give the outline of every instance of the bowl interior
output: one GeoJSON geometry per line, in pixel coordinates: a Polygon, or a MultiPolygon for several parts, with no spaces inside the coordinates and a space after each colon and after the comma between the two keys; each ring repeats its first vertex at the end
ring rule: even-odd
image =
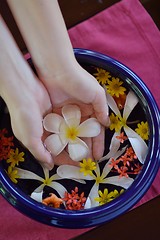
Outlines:
{"type": "Polygon", "coordinates": [[[19,210],[25,214],[39,221],[60,227],[74,228],[89,227],[108,221],[123,213],[133,206],[144,194],[148,189],[152,182],[159,168],[159,135],[159,112],[153,97],[141,79],[125,66],[110,57],[97,53],[86,50],[76,49],[75,54],[78,61],[84,68],[98,80],[107,93],[110,104],[109,114],[111,119],[112,127],[105,129],[105,145],[104,158],[96,162],[96,167],[92,172],[89,177],[84,174],[79,178],[66,176],[56,179],[56,174],[62,174],[61,167],[55,166],[48,174],[31,154],[14,136],[11,128],[10,117],[5,103],[1,100],[0,112],[1,116],[0,126],[1,136],[1,141],[4,140],[9,143],[3,149],[3,154],[0,165],[1,183],[1,192],[7,200],[19,210]],[[37,202],[34,198],[40,195],[40,199],[49,197],[52,192],[59,198],[63,199],[63,202],[58,209],[53,207],[53,203],[46,206],[41,202],[37,202]],[[19,161],[18,165],[13,166],[11,159],[20,154],[24,161],[19,161]],[[124,124],[124,111],[129,111],[128,116],[124,124]],[[42,194],[37,195],[36,189],[43,185],[43,189],[37,191],[42,194]],[[79,202],[80,208],[73,204],[74,199],[79,202]],[[137,145],[144,147],[143,151],[137,150],[137,145]],[[71,194],[73,203],[67,204],[71,194]],[[121,113],[121,118],[116,115],[117,111],[121,113]],[[12,172],[16,169],[18,177],[12,172]],[[51,179],[53,181],[47,182],[46,178],[51,179]],[[11,150],[12,155],[8,155],[8,153],[11,150]],[[119,90],[114,90],[116,85],[119,90]],[[117,150],[113,151],[113,145],[117,150]],[[83,196],[86,199],[82,201],[83,196]],[[113,107],[116,105],[117,110],[113,107]],[[63,191],[59,190],[63,187],[63,191]],[[125,110],[130,107],[130,110],[125,110]],[[127,130],[128,127],[131,131],[127,130]]]}

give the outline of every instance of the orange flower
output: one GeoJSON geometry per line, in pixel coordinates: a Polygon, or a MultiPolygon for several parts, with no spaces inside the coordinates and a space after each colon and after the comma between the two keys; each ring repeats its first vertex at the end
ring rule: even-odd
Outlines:
{"type": "Polygon", "coordinates": [[[2,159],[6,160],[8,157],[8,155],[10,151],[12,146],[14,146],[13,139],[13,135],[12,137],[8,137],[4,136],[9,133],[8,132],[7,129],[3,128],[5,129],[0,130],[0,160],[4,160],[2,159]]]}
{"type": "Polygon", "coordinates": [[[128,179],[128,176],[127,172],[128,168],[124,166],[121,167],[117,169],[119,174],[120,174],[119,177],[127,177],[128,179]]]}
{"type": "Polygon", "coordinates": [[[50,192],[50,197],[48,197],[44,199],[43,199],[42,203],[49,206],[56,208],[59,208],[60,206],[63,202],[63,200],[62,199],[57,197],[55,194],[51,193],[50,192]]]}
{"type": "Polygon", "coordinates": [[[116,103],[119,110],[122,110],[124,107],[126,99],[126,95],[124,92],[123,96],[121,93],[119,96],[120,97],[113,96],[114,99],[116,103]]]}
{"type": "Polygon", "coordinates": [[[63,200],[65,201],[66,205],[66,209],[69,210],[79,210],[84,208],[84,205],[86,201],[86,197],[84,197],[84,192],[82,192],[79,196],[78,193],[78,187],[74,187],[76,188],[70,192],[72,193],[65,192],[65,198],[63,200]]]}
{"type": "Polygon", "coordinates": [[[127,136],[124,135],[124,132],[122,132],[122,134],[121,132],[119,136],[116,136],[116,138],[120,140],[121,143],[125,143],[123,142],[128,139],[127,136]]]}

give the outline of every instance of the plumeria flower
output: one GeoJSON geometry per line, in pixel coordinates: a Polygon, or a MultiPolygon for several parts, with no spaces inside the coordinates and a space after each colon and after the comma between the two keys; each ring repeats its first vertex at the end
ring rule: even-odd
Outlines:
{"type": "Polygon", "coordinates": [[[90,118],[85,121],[81,123],[81,112],[79,107],[75,105],[65,105],[62,109],[62,116],[59,115],[55,113],[51,113],[46,116],[43,121],[43,125],[46,131],[53,133],[54,134],[52,134],[46,138],[45,142],[44,142],[48,150],[55,156],[56,156],[62,152],[67,145],[68,145],[68,152],[71,159],[75,161],[79,161],[86,157],[89,149],[86,143],[81,139],[79,138],[84,137],[94,137],[98,136],[101,130],[101,126],[97,120],[96,118],[90,118]]]}
{"type": "MultiPolygon", "coordinates": [[[[102,184],[112,184],[117,186],[121,186],[122,188],[127,189],[133,182],[135,180],[129,177],[121,177],[121,178],[118,176],[107,177],[112,168],[110,165],[112,160],[112,158],[110,158],[108,162],[105,165],[103,169],[102,174],[100,172],[100,168],[98,163],[97,162],[96,168],[93,173],[93,174],[84,175],[84,173],[80,171],[80,167],[73,166],[67,165],[62,165],[58,167],[57,171],[58,175],[62,177],[63,178],[74,179],[74,180],[78,179],[89,180],[94,180],[95,182],[89,193],[85,206],[85,208],[94,207],[98,206],[99,204],[99,202],[95,201],[95,198],[99,196],[98,192],[99,190],[99,185],[102,184]]],[[[122,151],[118,151],[114,157],[114,159],[118,158],[122,153],[122,151]]]]}
{"type": "Polygon", "coordinates": [[[37,180],[41,182],[40,186],[35,189],[34,190],[31,195],[31,197],[37,201],[42,202],[42,200],[43,190],[45,186],[48,186],[52,188],[57,191],[58,194],[63,198],[66,191],[67,191],[65,187],[61,184],[55,181],[62,179],[58,174],[53,174],[50,178],[49,174],[49,170],[46,168],[42,167],[43,169],[44,174],[44,178],[30,171],[18,168],[14,168],[17,172],[18,178],[23,179],[28,179],[37,180]]]}
{"type": "Polygon", "coordinates": [[[116,103],[111,95],[107,94],[108,105],[114,113],[111,114],[111,123],[110,127],[116,131],[112,138],[110,146],[110,149],[114,150],[114,152],[119,149],[120,145],[120,141],[115,137],[120,135],[121,130],[122,126],[134,150],[136,155],[141,163],[143,164],[147,155],[148,147],[144,140],[133,130],[127,125],[127,120],[130,114],[134,108],[137,104],[138,103],[138,99],[136,95],[131,91],[127,94],[125,105],[123,111],[123,115],[121,115],[116,103]],[[114,119],[114,114],[116,115],[114,119]]]}

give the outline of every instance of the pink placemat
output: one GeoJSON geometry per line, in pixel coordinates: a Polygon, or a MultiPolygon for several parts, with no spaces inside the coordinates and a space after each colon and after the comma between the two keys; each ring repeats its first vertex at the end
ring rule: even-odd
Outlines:
{"type": "MultiPolygon", "coordinates": [[[[149,15],[141,5],[138,0],[123,0],[93,17],[76,26],[69,31],[70,37],[73,44],[73,47],[84,48],[97,51],[115,58],[129,67],[142,78],[153,94],[159,106],[160,106],[160,95],[159,91],[160,79],[159,80],[160,72],[160,33],[149,15]]],[[[1,208],[0,213],[0,240],[10,240],[15,239],[32,240],[67,240],[84,232],[88,229],[73,230],[61,229],[45,225],[35,221],[21,214],[11,206],[0,195],[0,204],[1,208]]],[[[160,194],[160,170],[155,180],[149,190],[137,205],[141,204],[160,194]]]]}

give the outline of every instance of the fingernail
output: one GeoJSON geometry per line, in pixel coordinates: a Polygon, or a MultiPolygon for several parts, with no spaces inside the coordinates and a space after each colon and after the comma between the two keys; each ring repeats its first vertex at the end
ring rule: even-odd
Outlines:
{"type": "Polygon", "coordinates": [[[109,127],[111,122],[110,123],[110,118],[108,116],[106,123],[106,127],[109,127]]]}
{"type": "Polygon", "coordinates": [[[54,165],[54,163],[51,164],[47,163],[43,163],[43,166],[46,168],[50,171],[53,169],[54,165]]]}

